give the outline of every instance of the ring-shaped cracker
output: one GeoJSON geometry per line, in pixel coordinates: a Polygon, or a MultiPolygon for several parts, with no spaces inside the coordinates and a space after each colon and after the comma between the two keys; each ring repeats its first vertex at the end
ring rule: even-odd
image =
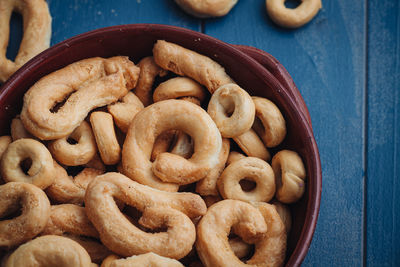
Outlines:
{"type": "Polygon", "coordinates": [[[51,153],[56,160],[61,163],[68,166],[76,166],[83,165],[87,163],[92,160],[97,151],[96,142],[92,130],[90,126],[86,121],[83,121],[68,137],[64,137],[50,142],[49,141],[48,148],[51,153]],[[72,139],[76,141],[76,144],[70,144],[67,139],[72,139]]]}
{"type": "Polygon", "coordinates": [[[176,3],[186,12],[196,17],[202,18],[215,17],[220,17],[226,15],[234,6],[238,0],[175,0],[176,3]]]}
{"type": "Polygon", "coordinates": [[[33,139],[18,139],[9,145],[3,155],[0,162],[0,171],[3,178],[6,182],[22,182],[31,183],[42,189],[45,189],[53,183],[55,173],[52,156],[46,147],[41,143],[33,139]],[[31,159],[32,163],[26,175],[21,167],[21,163],[26,159],[31,159]]]}
{"type": "Polygon", "coordinates": [[[255,108],[254,103],[250,95],[236,84],[226,84],[217,89],[213,94],[208,105],[207,111],[216,124],[223,137],[230,138],[242,135],[243,134],[250,129],[253,124],[255,116],[255,108]]]}
{"type": "Polygon", "coordinates": [[[296,152],[288,150],[283,150],[274,155],[271,165],[275,174],[276,184],[277,188],[276,193],[276,197],[280,202],[288,204],[298,201],[302,196],[304,194],[305,188],[306,171],[302,159],[296,152]]]}
{"type": "Polygon", "coordinates": [[[192,79],[185,77],[176,77],[168,80],[158,85],[153,94],[153,98],[154,102],[158,102],[163,100],[172,99],[180,99],[186,97],[192,97],[196,98],[201,102],[205,99],[206,95],[206,90],[198,83],[192,79]]]}
{"type": "Polygon", "coordinates": [[[0,221],[0,247],[5,248],[11,248],[27,241],[39,234],[45,227],[50,215],[50,203],[45,193],[37,187],[31,184],[18,182],[10,182],[0,186],[0,217],[10,215],[21,208],[22,214],[14,218],[0,221]]]}
{"type": "Polygon", "coordinates": [[[246,158],[235,161],[228,165],[222,173],[217,182],[218,188],[221,195],[224,199],[235,199],[249,202],[252,201],[267,202],[272,199],[275,193],[275,180],[274,173],[270,165],[266,162],[260,159],[253,157],[246,157],[246,158]],[[248,192],[244,191],[239,182],[243,179],[248,179],[256,183],[256,187],[248,192]]]}
{"type": "Polygon", "coordinates": [[[147,252],[149,253],[139,255],[135,255],[124,259],[115,259],[109,262],[108,265],[103,266],[103,264],[102,263],[102,267],[117,267],[136,266],[140,266],[163,267],[185,267],[179,261],[165,257],[160,256],[152,252],[147,252]]]}
{"type": "Polygon", "coordinates": [[[247,156],[252,157],[256,157],[266,161],[270,161],[271,157],[269,152],[262,141],[253,129],[249,130],[243,134],[235,137],[233,139],[239,146],[247,156]]]}
{"type": "Polygon", "coordinates": [[[287,8],[284,3],[288,0],[266,0],[266,9],[269,16],[274,22],[281,26],[289,28],[297,28],[302,26],[310,21],[318,12],[322,7],[321,0],[301,0],[300,5],[293,9],[287,8]]]}
{"type": "Polygon", "coordinates": [[[12,138],[9,136],[1,136],[0,139],[0,161],[1,159],[3,154],[6,150],[8,146],[12,141],[12,138]]]}
{"type": "Polygon", "coordinates": [[[150,252],[154,252],[162,256],[178,259],[189,253],[195,240],[195,227],[190,219],[205,214],[206,208],[204,201],[197,195],[190,193],[174,193],[157,190],[137,183],[118,173],[106,173],[90,183],[85,196],[85,207],[87,215],[99,232],[102,242],[110,249],[119,255],[128,256],[150,252]],[[144,232],[132,224],[119,210],[114,199],[118,199],[144,213],[138,223],[148,228],[155,229],[163,226],[168,228],[166,232],[152,233],[144,232]]]}
{"type": "Polygon", "coordinates": [[[13,141],[15,141],[19,139],[26,138],[36,139],[36,137],[35,137],[26,130],[19,116],[18,116],[12,120],[11,123],[10,129],[11,133],[11,138],[12,136],[13,141]]]}
{"type": "Polygon", "coordinates": [[[49,47],[51,34],[51,18],[46,0],[2,0],[0,3],[0,82],[4,82],[19,68],[29,60],[41,52],[49,47]],[[23,16],[23,35],[19,50],[14,62],[6,58],[6,54],[9,37],[10,28],[9,25],[11,16],[14,10],[18,12],[23,16]]]}
{"type": "Polygon", "coordinates": [[[188,184],[204,178],[211,169],[217,164],[222,142],[221,136],[215,124],[207,113],[200,107],[187,101],[177,100],[164,100],[166,101],[157,102],[138,113],[131,124],[123,147],[122,158],[123,170],[126,175],[139,182],[162,190],[173,191],[177,191],[177,184],[171,183],[188,184]],[[190,135],[194,141],[194,153],[190,159],[186,159],[180,156],[169,153],[161,153],[152,164],[150,160],[154,142],[157,136],[163,132],[172,129],[180,130],[190,135]]]}

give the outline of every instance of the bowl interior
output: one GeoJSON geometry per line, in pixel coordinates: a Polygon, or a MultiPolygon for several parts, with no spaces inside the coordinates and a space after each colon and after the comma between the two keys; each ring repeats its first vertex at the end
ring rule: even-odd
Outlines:
{"type": "Polygon", "coordinates": [[[298,152],[302,157],[306,167],[307,174],[306,191],[304,197],[298,202],[290,206],[292,211],[293,221],[292,230],[288,239],[287,266],[299,265],[305,257],[313,235],[318,214],[320,198],[321,182],[321,174],[318,150],[310,127],[305,116],[299,109],[287,91],[271,73],[251,58],[232,46],[205,35],[185,29],[169,26],[144,24],[117,26],[101,29],[71,38],[45,51],[30,61],[14,74],[3,86],[0,92],[0,135],[8,134],[11,119],[20,112],[22,106],[23,94],[37,81],[43,76],[74,62],[83,59],[97,56],[108,57],[119,55],[129,56],[136,64],[141,58],[152,54],[152,47],[156,40],[161,39],[176,43],[210,57],[224,66],[228,74],[243,88],[251,94],[268,98],[280,108],[287,122],[288,134],[284,142],[272,152],[285,148],[298,152]]]}

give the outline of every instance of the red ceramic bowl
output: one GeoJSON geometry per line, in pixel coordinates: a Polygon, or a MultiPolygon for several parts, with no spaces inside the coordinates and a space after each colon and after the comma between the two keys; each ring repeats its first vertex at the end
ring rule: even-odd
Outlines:
{"type": "Polygon", "coordinates": [[[271,100],[280,108],[287,122],[288,134],[285,140],[276,150],[285,148],[297,151],[302,157],[306,167],[307,175],[306,190],[302,199],[291,207],[293,220],[292,229],[288,239],[286,266],[299,266],[306,255],[312,239],[316,224],[319,210],[321,189],[321,170],[318,149],[313,134],[308,113],[303,101],[286,70],[271,56],[258,50],[233,46],[206,35],[186,29],[163,25],[141,24],[110,27],[96,30],[71,38],[54,46],[35,57],[14,74],[0,89],[0,135],[8,134],[11,119],[21,111],[23,95],[35,82],[45,75],[76,61],[94,56],[107,57],[119,55],[127,55],[136,63],[145,56],[151,55],[153,45],[157,39],[162,39],[173,42],[207,56],[223,65],[227,72],[238,84],[252,95],[265,97],[271,100]]]}

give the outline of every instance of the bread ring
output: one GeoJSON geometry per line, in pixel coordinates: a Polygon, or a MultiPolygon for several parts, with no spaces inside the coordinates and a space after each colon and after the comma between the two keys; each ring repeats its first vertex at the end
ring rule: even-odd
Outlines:
{"type": "Polygon", "coordinates": [[[74,177],[74,183],[78,186],[85,189],[85,191],[90,182],[98,176],[104,173],[104,170],[100,170],[92,168],[84,168],[83,170],[74,177]]]}
{"type": "Polygon", "coordinates": [[[106,168],[106,167],[102,161],[98,153],[96,153],[92,160],[88,162],[88,163],[84,165],[84,167],[91,168],[105,172],[106,168]]]}
{"type": "Polygon", "coordinates": [[[31,183],[42,189],[44,189],[53,183],[55,171],[54,172],[53,160],[51,154],[43,144],[33,139],[20,139],[13,142],[8,146],[1,159],[0,164],[0,171],[3,178],[6,182],[24,182],[31,183]],[[23,160],[28,158],[31,159],[32,163],[26,175],[20,165],[23,160]]]}
{"type": "Polygon", "coordinates": [[[5,248],[11,248],[27,241],[39,234],[44,228],[50,215],[50,203],[44,192],[35,186],[27,183],[13,182],[8,183],[0,186],[0,218],[11,214],[19,209],[19,205],[21,205],[22,214],[12,219],[4,220],[0,220],[0,247],[5,248]]]}
{"type": "MultiPolygon", "coordinates": [[[[100,263],[108,256],[112,254],[112,252],[105,246],[99,241],[97,241],[93,240],[93,238],[81,236],[65,234],[64,233],[63,237],[66,237],[76,242],[80,245],[86,250],[90,257],[92,262],[96,263],[100,263]]],[[[93,265],[93,267],[98,265],[93,265]]]]}
{"type": "Polygon", "coordinates": [[[228,158],[226,162],[226,165],[228,165],[232,163],[241,159],[246,158],[246,156],[241,153],[235,151],[231,151],[228,156],[228,158]]]}
{"type": "Polygon", "coordinates": [[[306,173],[304,165],[300,156],[296,152],[288,150],[283,150],[275,154],[272,160],[272,167],[275,174],[276,184],[277,188],[276,193],[276,197],[280,202],[289,204],[297,201],[301,198],[303,194],[305,189],[305,185],[306,173]]]}
{"type": "Polygon", "coordinates": [[[249,130],[253,124],[255,113],[255,107],[251,97],[247,92],[235,84],[226,84],[217,89],[213,94],[208,105],[207,111],[216,124],[223,137],[230,138],[238,136],[249,130]]]}
{"type": "Polygon", "coordinates": [[[90,120],[96,141],[100,156],[103,162],[107,165],[112,165],[117,163],[120,161],[121,153],[121,149],[116,136],[114,128],[113,119],[111,114],[105,112],[97,111],[90,114],[90,120]]]}
{"type": "Polygon", "coordinates": [[[185,77],[175,77],[164,82],[159,85],[155,90],[153,94],[153,98],[154,102],[158,102],[163,100],[172,99],[179,99],[185,97],[193,97],[199,99],[200,103],[204,100],[206,96],[206,92],[204,88],[200,84],[189,78],[185,77]]]}
{"type": "Polygon", "coordinates": [[[232,250],[228,241],[228,236],[232,228],[233,232],[241,237],[246,243],[253,243],[263,239],[267,231],[267,225],[262,215],[257,209],[248,203],[236,200],[223,200],[211,206],[201,220],[197,227],[197,233],[196,250],[204,266],[247,266],[237,258],[232,250]]]}
{"type": "Polygon", "coordinates": [[[197,182],[196,187],[196,192],[203,196],[211,195],[215,196],[219,195],[217,187],[217,181],[224,169],[229,153],[230,147],[230,143],[229,139],[223,138],[222,141],[222,147],[218,160],[218,164],[212,169],[210,171],[206,176],[205,178],[197,182]]]}
{"type": "Polygon", "coordinates": [[[302,0],[298,7],[293,9],[287,8],[284,4],[287,0],[266,0],[266,9],[268,14],[273,21],[279,25],[284,27],[291,28],[297,28],[302,26],[310,21],[318,12],[322,7],[321,0],[302,0]]]}
{"type": "Polygon", "coordinates": [[[204,201],[197,195],[189,193],[173,193],[161,191],[139,184],[118,173],[106,173],[90,183],[85,195],[86,213],[98,231],[103,244],[116,253],[125,256],[154,252],[160,255],[178,259],[189,253],[195,240],[195,228],[189,217],[193,218],[205,214],[206,208],[204,201]],[[115,203],[114,198],[118,199],[144,213],[138,222],[143,226],[153,229],[163,226],[167,227],[168,231],[157,233],[145,233],[133,225],[129,221],[119,210],[115,203]]]}
{"type": "Polygon", "coordinates": [[[161,190],[176,191],[178,186],[174,184],[161,182],[160,179],[164,181],[182,184],[188,184],[204,178],[209,171],[218,163],[218,157],[221,147],[222,140],[219,132],[215,124],[206,112],[201,108],[189,102],[180,100],[164,100],[166,101],[157,102],[138,113],[131,124],[123,147],[122,156],[123,169],[125,174],[139,182],[161,190]],[[151,153],[155,138],[161,133],[172,129],[181,130],[188,134],[193,138],[195,146],[193,156],[189,159],[185,159],[179,156],[169,153],[161,153],[152,164],[150,160],[151,153]]]}
{"type": "Polygon", "coordinates": [[[170,148],[174,140],[175,136],[177,132],[176,130],[169,130],[160,134],[156,139],[154,143],[151,156],[151,160],[152,162],[162,153],[170,151],[170,148]]]}
{"type": "Polygon", "coordinates": [[[275,193],[275,180],[274,173],[270,165],[266,162],[260,159],[253,157],[248,157],[234,162],[227,166],[217,181],[218,189],[221,195],[225,199],[233,199],[245,201],[254,201],[267,202],[272,199],[275,193]],[[242,189],[239,183],[241,179],[249,179],[255,182],[256,186],[253,190],[246,192],[242,189]]]}
{"type": "Polygon", "coordinates": [[[175,0],[176,3],[186,12],[196,17],[201,18],[216,17],[220,17],[226,15],[233,7],[237,2],[237,0],[175,0]]]}
{"type": "Polygon", "coordinates": [[[266,234],[262,239],[255,242],[255,251],[253,256],[246,263],[252,266],[268,266],[275,267],[282,266],[284,262],[285,258],[287,238],[285,227],[278,213],[273,205],[267,203],[261,202],[253,202],[252,205],[258,208],[263,217],[267,225],[268,230],[266,234]]]}
{"type": "Polygon", "coordinates": [[[144,108],[143,104],[136,95],[130,92],[123,97],[121,101],[107,106],[108,112],[112,115],[114,120],[116,124],[122,131],[122,132],[126,133],[128,129],[130,123],[138,112],[144,108]]]}
{"type": "Polygon", "coordinates": [[[265,161],[270,161],[271,157],[269,152],[265,146],[262,141],[253,129],[251,129],[239,136],[234,137],[233,139],[239,146],[247,156],[252,157],[256,157],[261,159],[265,161]]]}
{"type": "Polygon", "coordinates": [[[0,139],[0,161],[1,159],[3,154],[6,150],[9,145],[12,141],[12,138],[9,136],[1,136],[0,139]]]}
{"type": "Polygon", "coordinates": [[[252,97],[254,104],[255,104],[256,116],[259,120],[254,120],[253,128],[257,134],[261,137],[266,147],[274,147],[278,145],[282,142],[286,135],[286,127],[285,120],[282,114],[276,105],[268,99],[260,97],[252,97]]]}
{"type": "Polygon", "coordinates": [[[285,226],[286,232],[288,235],[290,231],[292,223],[292,219],[290,210],[288,206],[276,200],[273,200],[271,204],[273,205],[280,216],[285,226]]]}
{"type": "MultiPolygon", "coordinates": [[[[108,263],[110,265],[106,265],[104,266],[111,267],[117,267],[136,266],[140,266],[163,267],[185,267],[179,261],[172,259],[160,256],[152,252],[149,252],[149,253],[133,256],[123,259],[115,259],[108,263]]],[[[102,266],[103,267],[103,263],[102,266]]]]}
{"type": "Polygon", "coordinates": [[[202,55],[173,43],[167,42],[163,40],[158,40],[153,48],[153,55],[156,63],[163,68],[182,76],[186,76],[193,79],[206,87],[212,93],[224,84],[233,83],[233,81],[225,72],[224,68],[216,62],[208,57],[202,55]]]}
{"type": "Polygon", "coordinates": [[[21,119],[26,129],[39,138],[43,140],[50,140],[64,137],[70,134],[84,119],[91,110],[97,107],[104,106],[114,102],[128,93],[135,85],[138,77],[139,69],[126,57],[114,57],[109,59],[99,58],[91,58],[82,60],[71,64],[42,78],[31,87],[24,95],[24,102],[21,114],[21,119]],[[65,104],[53,113],[52,110],[56,104],[66,100],[65,104]]]}
{"type": "Polygon", "coordinates": [[[152,87],[154,83],[156,76],[165,76],[168,72],[159,67],[155,62],[153,57],[144,57],[138,64],[140,69],[140,73],[138,83],[134,91],[137,97],[140,99],[144,106],[148,106],[148,105],[152,104],[152,87]]]}
{"type": "Polygon", "coordinates": [[[19,68],[29,60],[41,52],[49,47],[51,34],[51,18],[46,1],[42,0],[4,0],[0,2],[0,82],[4,82],[19,68]],[[14,62],[6,58],[6,54],[9,38],[9,23],[13,11],[19,12],[23,17],[23,37],[20,45],[18,54],[16,57],[14,62]]]}
{"type": "Polygon", "coordinates": [[[13,141],[24,138],[36,139],[36,137],[35,137],[26,130],[19,116],[18,116],[12,120],[10,128],[11,134],[13,141]]]}
{"type": "Polygon", "coordinates": [[[96,142],[92,130],[90,126],[86,121],[82,121],[80,125],[67,137],[65,137],[49,142],[48,147],[49,150],[56,160],[61,163],[68,166],[76,166],[83,165],[87,163],[92,160],[97,151],[96,142]],[[76,144],[70,144],[67,139],[72,139],[76,141],[76,144]]]}
{"type": "Polygon", "coordinates": [[[71,266],[84,267],[93,267],[90,257],[83,247],[76,242],[68,238],[52,235],[48,235],[39,237],[21,246],[11,254],[6,263],[5,267],[17,267],[21,266],[30,267],[43,267],[50,266],[67,267],[71,266]]]}

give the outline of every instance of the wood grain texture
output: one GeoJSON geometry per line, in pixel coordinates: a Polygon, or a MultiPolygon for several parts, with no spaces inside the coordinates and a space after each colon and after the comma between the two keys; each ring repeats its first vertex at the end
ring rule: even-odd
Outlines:
{"type": "Polygon", "coordinates": [[[323,1],[324,7],[310,24],[296,30],[285,30],[273,24],[265,12],[265,1],[240,1],[226,17],[206,21],[205,33],[231,43],[254,46],[272,54],[287,68],[305,99],[310,111],[313,125],[320,152],[323,171],[323,187],[320,214],[317,227],[309,253],[303,266],[361,266],[363,261],[363,192],[364,122],[363,118],[365,67],[365,33],[364,28],[365,12],[364,5],[354,1],[323,1]]]}
{"type": "Polygon", "coordinates": [[[400,108],[400,2],[387,0],[369,0],[368,35],[368,143],[367,201],[366,205],[367,223],[367,266],[400,266],[400,181],[400,118],[399,114],[400,108]]]}

